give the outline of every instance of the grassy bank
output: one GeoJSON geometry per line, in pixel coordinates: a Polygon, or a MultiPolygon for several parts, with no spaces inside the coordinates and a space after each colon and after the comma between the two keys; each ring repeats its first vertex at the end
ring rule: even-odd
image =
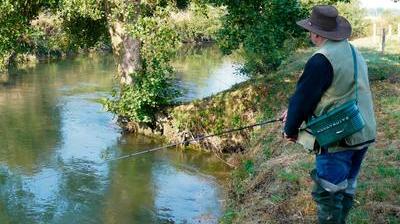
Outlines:
{"type": "MultiPolygon", "coordinates": [[[[315,223],[316,208],[310,194],[312,183],[308,174],[314,165],[314,156],[308,153],[299,145],[287,142],[280,137],[282,128],[280,124],[274,124],[256,130],[252,132],[245,151],[235,157],[240,161],[240,165],[232,174],[232,179],[228,188],[228,196],[227,209],[220,223],[315,223]]],[[[398,42],[391,42],[384,55],[377,51],[378,46],[374,46],[372,41],[367,39],[360,39],[352,42],[361,49],[369,65],[371,85],[373,94],[378,125],[377,144],[370,148],[360,174],[355,206],[349,217],[349,223],[400,223],[400,217],[400,128],[400,48],[398,42]]],[[[263,86],[265,92],[260,94],[263,100],[253,102],[259,109],[257,117],[265,119],[278,116],[287,106],[288,99],[293,91],[297,80],[308,57],[312,54],[312,49],[298,51],[281,66],[277,73],[269,74],[257,81],[256,85],[263,86]]]]}

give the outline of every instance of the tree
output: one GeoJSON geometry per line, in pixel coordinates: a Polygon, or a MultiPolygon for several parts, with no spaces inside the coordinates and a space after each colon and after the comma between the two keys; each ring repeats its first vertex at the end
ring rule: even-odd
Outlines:
{"type": "Polygon", "coordinates": [[[107,30],[110,37],[114,56],[115,56],[118,67],[118,77],[121,83],[128,84],[133,83],[130,74],[141,69],[140,52],[140,41],[134,38],[127,32],[126,27],[127,24],[135,23],[140,14],[140,0],[60,0],[60,7],[62,15],[69,25],[69,29],[74,33],[81,34],[77,37],[82,38],[91,37],[91,33],[79,32],[80,31],[89,29],[82,29],[84,25],[88,25],[88,28],[93,27],[96,23],[100,21],[100,28],[104,28],[107,30]],[[84,21],[89,21],[89,23],[85,23],[84,21]]]}
{"type": "Polygon", "coordinates": [[[224,53],[229,54],[233,51],[241,48],[243,50],[245,59],[244,72],[251,74],[263,74],[278,67],[286,56],[295,48],[298,38],[302,36],[302,30],[296,25],[296,21],[307,16],[312,6],[323,3],[330,4],[337,2],[337,0],[304,0],[300,1],[290,0],[243,0],[239,1],[225,0],[205,0],[213,4],[226,6],[228,13],[224,16],[222,28],[218,35],[218,41],[220,46],[224,53]]]}
{"type": "Polygon", "coordinates": [[[171,80],[172,68],[169,64],[173,52],[177,47],[178,39],[176,34],[169,24],[167,19],[169,11],[174,9],[176,2],[167,0],[61,0],[63,15],[67,18],[82,17],[97,20],[106,19],[114,56],[118,67],[118,78],[121,84],[120,88],[114,91],[114,98],[106,101],[105,105],[107,109],[117,114],[121,122],[135,121],[153,126],[156,120],[155,115],[162,107],[171,103],[177,93],[172,84],[171,80]]]}
{"type": "Polygon", "coordinates": [[[13,60],[16,54],[29,51],[32,47],[29,42],[29,36],[32,31],[30,25],[30,21],[37,16],[40,10],[44,8],[55,8],[58,2],[57,0],[37,0],[33,1],[15,0],[1,0],[0,3],[0,71],[4,70],[13,60]]]}
{"type": "Polygon", "coordinates": [[[37,0],[33,1],[17,0],[1,0],[0,11],[0,64],[9,64],[13,56],[19,53],[32,51],[29,41],[32,30],[30,23],[42,11],[49,10],[60,15],[63,21],[63,27],[69,35],[76,48],[87,48],[94,45],[102,36],[107,35],[111,40],[112,49],[118,66],[118,76],[121,86],[114,98],[106,103],[107,108],[114,112],[123,120],[150,123],[155,123],[155,113],[162,107],[172,102],[177,93],[172,84],[170,76],[173,70],[169,63],[171,57],[179,42],[176,34],[170,25],[167,19],[170,10],[174,10],[177,4],[181,7],[187,6],[187,1],[157,0],[37,0]]]}

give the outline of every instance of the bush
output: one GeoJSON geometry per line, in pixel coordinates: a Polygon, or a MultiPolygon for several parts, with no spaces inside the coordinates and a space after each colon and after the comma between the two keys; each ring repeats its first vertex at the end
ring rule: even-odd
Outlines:
{"type": "Polygon", "coordinates": [[[40,14],[35,20],[31,21],[31,25],[32,31],[29,37],[32,49],[33,52],[40,58],[56,58],[60,57],[63,53],[68,51],[70,43],[67,35],[63,28],[62,24],[63,20],[59,15],[55,15],[49,12],[45,12],[40,14]]]}
{"type": "Polygon", "coordinates": [[[214,40],[217,32],[221,28],[221,23],[220,18],[225,12],[222,8],[218,7],[206,6],[202,6],[192,3],[187,9],[183,11],[179,11],[171,13],[171,21],[173,24],[175,29],[183,42],[196,42],[209,41],[214,40]]]}

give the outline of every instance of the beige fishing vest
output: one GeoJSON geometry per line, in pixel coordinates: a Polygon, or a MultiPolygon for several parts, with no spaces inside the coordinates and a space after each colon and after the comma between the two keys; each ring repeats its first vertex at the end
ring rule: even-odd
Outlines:
{"type": "MultiPolygon", "coordinates": [[[[329,61],[333,68],[333,80],[331,85],[323,95],[314,112],[314,115],[319,116],[331,110],[352,99],[355,99],[354,67],[352,53],[350,46],[347,40],[339,41],[332,41],[328,40],[315,54],[319,53],[324,55],[329,61]]],[[[355,48],[358,68],[358,105],[361,113],[365,121],[365,127],[360,131],[350,136],[345,138],[346,144],[352,147],[340,147],[338,144],[329,146],[329,152],[333,152],[351,149],[359,149],[364,147],[369,144],[361,144],[363,143],[374,140],[376,136],[376,124],[371,93],[369,83],[367,66],[364,59],[360,53],[355,48]]],[[[314,145],[313,140],[308,139],[308,148],[314,145]]],[[[305,133],[299,133],[299,142],[301,143],[302,138],[304,137],[305,133]]]]}

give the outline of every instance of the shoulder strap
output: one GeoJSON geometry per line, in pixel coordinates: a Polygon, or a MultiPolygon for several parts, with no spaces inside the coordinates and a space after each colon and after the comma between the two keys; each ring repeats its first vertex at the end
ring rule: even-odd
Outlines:
{"type": "Polygon", "coordinates": [[[355,88],[355,96],[356,104],[358,104],[358,83],[357,85],[358,79],[358,71],[357,60],[354,48],[350,43],[350,45],[352,52],[354,67],[354,72],[355,88]]]}

